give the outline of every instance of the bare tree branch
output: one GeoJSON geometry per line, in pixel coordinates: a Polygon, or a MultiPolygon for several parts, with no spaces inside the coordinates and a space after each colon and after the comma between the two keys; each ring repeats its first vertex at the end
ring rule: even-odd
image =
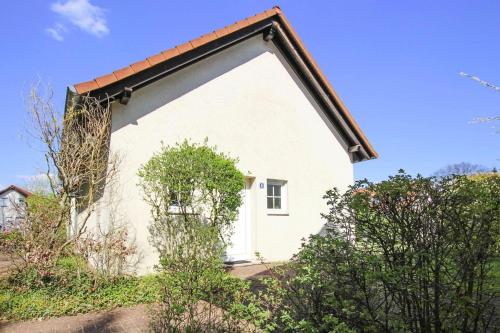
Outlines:
{"type": "Polygon", "coordinates": [[[464,77],[469,78],[477,82],[483,86],[490,88],[497,92],[500,92],[500,87],[492,84],[488,82],[483,80],[476,76],[468,74],[464,72],[461,72],[458,74],[464,77]]]}
{"type": "Polygon", "coordinates": [[[100,103],[90,96],[80,96],[67,106],[64,114],[58,113],[52,102],[53,93],[50,87],[37,83],[31,88],[28,111],[31,126],[30,135],[42,145],[46,164],[46,175],[52,191],[51,200],[55,200],[57,205],[53,205],[50,212],[45,211],[47,205],[40,205],[39,210],[28,213],[23,233],[28,242],[20,249],[24,258],[46,262],[45,265],[52,265],[70,245],[74,245],[86,232],[88,222],[96,207],[96,202],[103,194],[105,186],[111,182],[117,172],[118,158],[109,151],[109,141],[111,126],[110,102],[100,103]],[[78,213],[77,227],[71,230],[71,208],[75,200],[78,213]]]}

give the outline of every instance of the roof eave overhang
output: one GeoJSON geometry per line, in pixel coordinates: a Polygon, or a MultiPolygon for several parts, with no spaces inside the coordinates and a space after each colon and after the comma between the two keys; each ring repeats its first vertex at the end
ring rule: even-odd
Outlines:
{"type": "MultiPolygon", "coordinates": [[[[125,93],[141,89],[154,82],[234,45],[259,34],[263,34],[263,38],[274,43],[281,51],[293,69],[325,112],[329,120],[344,140],[343,144],[344,148],[349,154],[352,162],[359,162],[379,157],[360,130],[338,97],[329,86],[315,64],[310,61],[310,57],[305,54],[289,24],[279,15],[275,15],[191,50],[113,83],[89,92],[88,95],[95,98],[104,103],[111,103],[121,99],[125,93]]],[[[76,91],[70,87],[67,92],[66,107],[78,97],[76,91]]]]}

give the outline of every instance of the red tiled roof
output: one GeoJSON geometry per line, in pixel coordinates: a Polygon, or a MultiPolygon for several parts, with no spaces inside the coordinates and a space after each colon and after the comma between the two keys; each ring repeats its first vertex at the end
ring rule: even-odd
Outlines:
{"type": "Polygon", "coordinates": [[[150,68],[160,63],[176,57],[182,54],[256,23],[260,22],[272,17],[276,17],[297,45],[312,68],[312,69],[323,83],[327,91],[337,103],[339,107],[339,111],[351,126],[365,146],[370,155],[374,158],[379,157],[347,108],[336,93],[319,67],[279,7],[275,6],[273,8],[236,22],[230,25],[199,37],[185,43],[159,53],[125,67],[117,70],[112,73],[98,77],[93,80],[81,83],[75,84],[74,87],[78,95],[89,93],[93,91],[107,86],[150,68]]]}
{"type": "Polygon", "coordinates": [[[6,192],[10,190],[13,190],[19,193],[20,193],[26,197],[30,196],[32,193],[15,185],[11,185],[6,188],[2,190],[0,190],[0,195],[1,195],[6,192]]]}
{"type": "Polygon", "coordinates": [[[151,67],[159,63],[170,59],[198,47],[236,31],[275,15],[283,15],[278,6],[273,8],[220,29],[197,38],[175,47],[161,52],[157,54],[106,75],[98,77],[93,80],[73,85],[77,93],[82,94],[101,88],[151,67]]]}

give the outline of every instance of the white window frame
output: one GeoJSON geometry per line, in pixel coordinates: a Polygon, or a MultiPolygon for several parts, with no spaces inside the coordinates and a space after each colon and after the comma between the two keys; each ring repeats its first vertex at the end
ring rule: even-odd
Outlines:
{"type": "MultiPolygon", "coordinates": [[[[176,215],[180,215],[182,214],[180,206],[181,205],[177,203],[173,203],[171,199],[171,202],[169,203],[168,212],[171,214],[176,215]]],[[[189,206],[188,208],[186,214],[197,214],[193,212],[189,206]]],[[[177,192],[170,192],[172,193],[176,193],[177,192]]],[[[177,195],[177,197],[179,197],[178,194],[177,195]]],[[[175,200],[178,202],[177,200],[179,199],[175,200]]]]}
{"type": "Polygon", "coordinates": [[[267,179],[266,188],[266,200],[265,202],[268,215],[289,215],[288,204],[288,183],[286,180],[272,179],[267,179]],[[268,185],[272,185],[276,186],[277,185],[281,187],[280,200],[281,198],[281,208],[278,209],[274,208],[268,208],[267,199],[269,198],[268,193],[268,185]]]}

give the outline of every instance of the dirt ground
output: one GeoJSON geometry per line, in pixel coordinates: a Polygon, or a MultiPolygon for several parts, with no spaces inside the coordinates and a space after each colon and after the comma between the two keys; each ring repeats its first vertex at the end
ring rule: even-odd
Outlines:
{"type": "MultiPolygon", "coordinates": [[[[36,320],[20,322],[0,322],[0,333],[60,333],[64,332],[79,333],[126,333],[147,332],[149,322],[147,305],[139,305],[134,307],[124,308],[120,308],[109,311],[71,316],[67,316],[42,320],[36,320]]],[[[253,265],[241,265],[228,268],[228,271],[235,276],[246,279],[256,279],[266,274],[266,266],[259,264],[253,265]]],[[[5,274],[8,270],[10,263],[8,259],[0,255],[0,274],[5,274]]]]}

